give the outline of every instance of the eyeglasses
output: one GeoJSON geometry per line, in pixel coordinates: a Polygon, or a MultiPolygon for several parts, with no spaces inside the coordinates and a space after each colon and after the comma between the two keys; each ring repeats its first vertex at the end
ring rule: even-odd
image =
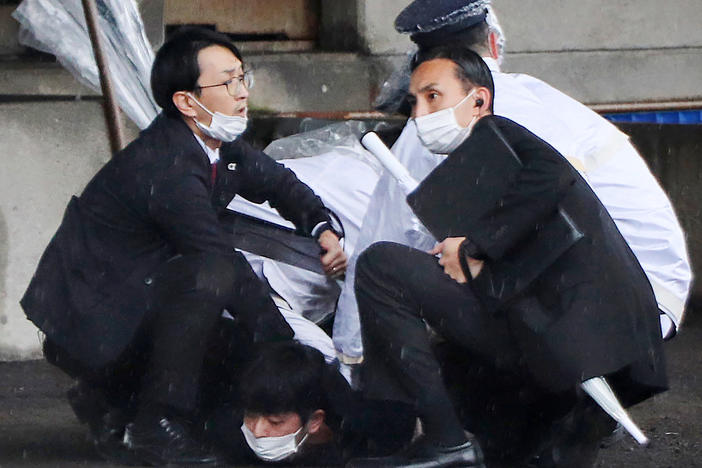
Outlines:
{"type": "Polygon", "coordinates": [[[253,71],[250,70],[243,73],[242,75],[236,76],[222,83],[213,85],[201,86],[197,86],[197,88],[202,89],[215,87],[222,86],[226,86],[228,94],[232,96],[236,96],[240,92],[242,84],[247,90],[253,88],[255,83],[254,78],[253,71]]]}

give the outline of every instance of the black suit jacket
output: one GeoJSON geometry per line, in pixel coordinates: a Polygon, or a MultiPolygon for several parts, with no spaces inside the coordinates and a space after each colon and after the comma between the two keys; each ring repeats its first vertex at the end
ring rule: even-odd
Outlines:
{"type": "MultiPolygon", "coordinates": [[[[216,181],[213,185],[209,159],[183,120],[160,114],[140,136],[112,159],[90,181],[80,197],[73,197],[69,203],[62,222],[42,257],[36,272],[21,302],[27,316],[55,343],[86,365],[99,367],[116,358],[131,340],[149,305],[150,273],[172,256],[199,253],[213,253],[225,256],[238,256],[231,245],[230,236],[218,222],[217,213],[237,194],[255,202],[269,201],[285,217],[293,222],[301,232],[308,234],[317,223],[328,221],[327,212],[320,199],[290,171],[240,139],[221,147],[216,181]]],[[[286,326],[278,315],[259,322],[273,330],[286,326]]]]}
{"type": "MultiPolygon", "coordinates": [[[[479,121],[473,131],[477,134],[493,121],[524,164],[516,178],[499,197],[494,209],[489,211],[465,234],[486,256],[483,270],[469,285],[492,311],[496,308],[507,316],[532,375],[542,384],[554,390],[563,389],[594,376],[611,375],[614,382],[627,382],[618,389],[625,402],[632,403],[666,387],[666,382],[657,305],[650,284],[637,260],[604,207],[584,179],[555,149],[526,129],[506,118],[491,115],[479,121]],[[568,213],[583,234],[582,238],[536,279],[525,294],[505,301],[495,281],[501,258],[522,247],[535,230],[546,225],[545,221],[554,216],[559,207],[568,213]]],[[[456,152],[471,144],[470,137],[456,152]]]]}

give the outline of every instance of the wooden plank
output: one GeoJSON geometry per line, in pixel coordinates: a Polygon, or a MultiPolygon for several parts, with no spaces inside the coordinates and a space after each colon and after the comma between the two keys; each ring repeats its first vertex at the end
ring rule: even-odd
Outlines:
{"type": "Polygon", "coordinates": [[[214,24],[220,32],[242,34],[283,34],[294,40],[316,40],[319,24],[320,0],[166,0],[164,12],[166,25],[189,24],[214,24]]]}

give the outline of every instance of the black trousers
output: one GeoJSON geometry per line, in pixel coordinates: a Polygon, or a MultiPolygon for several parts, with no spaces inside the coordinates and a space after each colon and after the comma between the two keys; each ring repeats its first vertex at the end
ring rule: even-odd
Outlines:
{"type": "Polygon", "coordinates": [[[362,328],[365,359],[362,376],[364,390],[369,397],[402,401],[410,403],[422,399],[423,393],[430,392],[432,387],[441,387],[440,365],[433,352],[426,324],[430,325],[444,340],[464,349],[470,355],[501,369],[519,369],[519,353],[512,339],[506,319],[485,313],[468,285],[459,284],[445,274],[435,256],[398,244],[382,242],[373,245],[362,254],[357,262],[355,286],[362,328]]]}
{"type": "Polygon", "coordinates": [[[567,411],[575,403],[572,392],[556,395],[549,394],[534,384],[520,358],[520,352],[513,338],[507,318],[486,313],[468,285],[459,284],[445,274],[435,256],[398,244],[382,242],[373,245],[360,256],[356,268],[356,292],[361,320],[365,358],[361,375],[363,391],[368,398],[399,401],[414,405],[420,418],[435,398],[449,398],[463,426],[475,434],[485,449],[507,455],[507,451],[527,450],[530,436],[548,425],[549,421],[567,411]],[[439,339],[432,339],[427,324],[437,333],[439,339]]]}
{"type": "Polygon", "coordinates": [[[130,345],[115,362],[101,369],[89,370],[50,343],[45,346],[46,357],[73,376],[84,380],[103,391],[113,405],[122,407],[131,406],[143,407],[155,404],[169,407],[188,414],[199,406],[198,398],[202,381],[212,383],[217,380],[211,374],[226,375],[228,369],[239,367],[253,344],[292,338],[293,332],[282,317],[270,297],[268,285],[258,278],[242,255],[229,257],[208,253],[201,253],[174,257],[157,268],[149,278],[151,292],[144,320],[130,345]],[[235,318],[226,322],[221,316],[225,307],[235,318]],[[203,378],[203,371],[209,371],[208,378],[203,378]]]}

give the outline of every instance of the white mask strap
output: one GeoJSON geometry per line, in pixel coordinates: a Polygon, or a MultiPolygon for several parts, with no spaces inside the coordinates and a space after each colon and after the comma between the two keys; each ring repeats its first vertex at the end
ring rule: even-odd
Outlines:
{"type": "Polygon", "coordinates": [[[455,110],[459,107],[474,94],[476,89],[474,87],[459,103],[452,107],[455,110]]]}
{"type": "Polygon", "coordinates": [[[192,93],[188,92],[185,94],[187,95],[193,99],[201,108],[209,114],[209,115],[214,116],[214,113],[213,113],[200,102],[192,93]]]}

